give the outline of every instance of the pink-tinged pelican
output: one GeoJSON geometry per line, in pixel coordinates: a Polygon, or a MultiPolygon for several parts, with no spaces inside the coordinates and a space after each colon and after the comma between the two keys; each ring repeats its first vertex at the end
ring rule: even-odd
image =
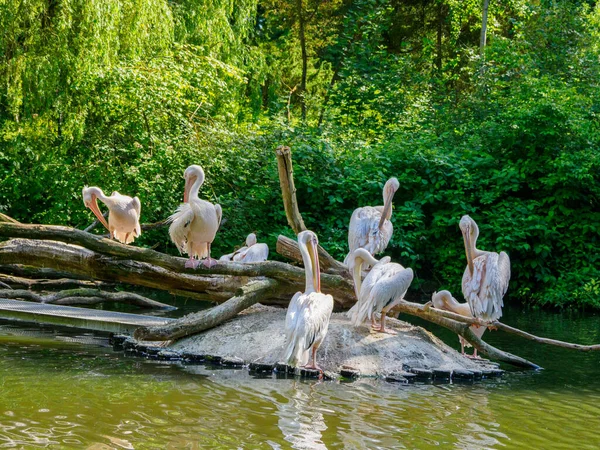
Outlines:
{"type": "Polygon", "coordinates": [[[210,269],[218,262],[210,257],[210,248],[219,227],[222,216],[222,210],[220,205],[199,199],[198,192],[205,179],[204,171],[199,165],[191,165],[184,172],[185,185],[184,194],[184,203],[179,206],[176,212],[169,217],[170,226],[169,233],[172,241],[178,248],[181,253],[187,253],[190,258],[185,264],[185,268],[197,268],[200,262],[193,257],[200,259],[205,258],[204,265],[210,269]]]}
{"type": "MultiPolygon", "coordinates": [[[[450,292],[446,290],[441,290],[443,291],[435,292],[432,296],[432,303],[435,308],[448,311],[467,317],[472,318],[471,308],[468,303],[460,303],[452,296],[450,292]]],[[[477,337],[481,338],[486,330],[486,326],[480,326],[473,325],[469,328],[477,337]]],[[[472,347],[462,336],[459,336],[459,341],[461,345],[461,353],[466,356],[471,356],[465,354],[465,347],[472,347]]],[[[477,349],[474,349],[472,357],[475,358],[479,358],[477,354],[477,349]]]]}
{"type": "Polygon", "coordinates": [[[391,262],[389,257],[385,257],[378,261],[365,249],[359,248],[352,253],[349,264],[353,276],[355,291],[358,301],[347,313],[354,326],[361,326],[368,318],[376,331],[391,334],[397,334],[393,330],[385,328],[385,319],[387,312],[402,300],[413,280],[413,270],[391,262]],[[367,264],[373,267],[361,283],[362,264],[367,264]],[[375,318],[377,314],[381,314],[381,323],[377,324],[375,318]]]}
{"type": "Polygon", "coordinates": [[[492,322],[502,317],[503,298],[508,288],[510,277],[510,261],[508,255],[504,252],[499,253],[483,251],[476,248],[476,242],[480,232],[474,220],[466,215],[461,218],[459,226],[463,235],[467,260],[467,266],[462,279],[462,292],[471,310],[472,316],[486,322],[492,322]]]}
{"type": "Polygon", "coordinates": [[[326,336],[334,303],[332,295],[327,295],[320,292],[320,269],[317,250],[318,246],[318,239],[314,232],[307,230],[298,234],[298,242],[305,268],[305,293],[298,292],[294,295],[290,302],[287,312],[285,324],[286,340],[286,349],[284,355],[285,362],[294,367],[302,365],[307,368],[321,370],[316,363],[316,352],[326,336]],[[312,363],[307,365],[310,350],[312,354],[312,363]]]}
{"type": "Polygon", "coordinates": [[[97,187],[89,187],[85,186],[82,191],[83,199],[85,207],[89,208],[110,233],[110,237],[126,244],[133,242],[135,238],[141,236],[141,228],[139,223],[141,211],[141,204],[138,197],[132,198],[114,191],[110,196],[105,196],[102,190],[97,187]],[[98,207],[97,200],[102,201],[107,207],[109,211],[108,222],[106,221],[98,207]]]}
{"type": "Polygon", "coordinates": [[[386,248],[393,234],[393,226],[390,220],[392,213],[392,201],[395,194],[399,187],[399,181],[394,177],[386,181],[383,191],[384,206],[366,206],[355,209],[350,220],[348,236],[349,252],[345,259],[344,263],[348,266],[352,253],[359,248],[364,248],[374,255],[383,252],[386,248]]]}
{"type": "Polygon", "coordinates": [[[255,233],[250,233],[246,239],[246,246],[240,248],[232,253],[224,255],[219,258],[220,261],[233,261],[250,263],[251,262],[259,262],[266,261],[268,258],[269,250],[267,244],[261,243],[257,243],[257,239],[255,233]]]}

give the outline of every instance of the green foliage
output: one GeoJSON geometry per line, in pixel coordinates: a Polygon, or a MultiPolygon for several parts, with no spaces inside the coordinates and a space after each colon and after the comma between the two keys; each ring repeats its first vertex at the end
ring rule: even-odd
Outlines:
{"type": "MultiPolygon", "coordinates": [[[[216,1],[108,0],[100,3],[69,0],[54,2],[9,0],[0,11],[1,78],[0,103],[0,208],[21,221],[87,226],[94,217],[82,205],[81,188],[86,184],[141,197],[143,222],[156,222],[171,214],[182,199],[182,173],[189,164],[202,164],[208,176],[200,196],[223,205],[225,221],[213,246],[216,255],[232,251],[252,230],[273,249],[278,233],[290,234],[281,203],[274,150],[280,144],[292,146],[299,206],[308,227],[318,232],[322,244],[340,260],[347,251],[347,225],[352,212],[357,206],[382,204],[382,184],[392,175],[400,180],[392,221],[395,231],[388,250],[393,259],[413,268],[417,276],[412,296],[446,287],[458,295],[466,258],[457,221],[468,213],[480,224],[480,249],[509,252],[512,263],[511,296],[542,305],[599,307],[600,133],[597,115],[600,108],[600,8],[577,2],[491,2],[488,46],[482,59],[479,54],[480,1],[411,2],[368,0],[321,2],[304,0],[216,1]],[[294,90],[300,83],[302,65],[298,34],[299,5],[305,19],[309,67],[306,93],[307,121],[300,124],[299,100],[294,90]]],[[[175,254],[164,229],[144,233],[138,243],[175,254]]]]}

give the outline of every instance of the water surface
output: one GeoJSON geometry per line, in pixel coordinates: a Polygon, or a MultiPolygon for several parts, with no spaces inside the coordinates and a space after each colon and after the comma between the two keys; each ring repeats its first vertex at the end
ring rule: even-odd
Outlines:
{"type": "MultiPolygon", "coordinates": [[[[545,367],[542,372],[512,371],[501,379],[470,384],[402,386],[374,380],[343,383],[252,377],[244,370],[229,370],[152,361],[111,351],[106,336],[63,329],[40,328],[0,322],[0,448],[148,449],[183,448],[297,448],[301,449],[364,448],[600,448],[600,354],[576,352],[537,345],[496,331],[484,336],[492,344],[532,360],[545,367]]],[[[507,309],[505,322],[541,335],[584,343],[600,342],[600,316],[589,314],[565,314],[507,309]]],[[[458,347],[456,336],[433,327],[448,342],[458,347]]]]}

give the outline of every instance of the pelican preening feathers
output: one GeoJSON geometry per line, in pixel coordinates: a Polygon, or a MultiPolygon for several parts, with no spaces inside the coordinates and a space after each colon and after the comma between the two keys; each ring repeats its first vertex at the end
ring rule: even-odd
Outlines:
{"type": "Polygon", "coordinates": [[[261,262],[267,260],[269,251],[267,244],[261,243],[257,243],[257,238],[254,233],[250,233],[246,239],[246,246],[244,246],[232,253],[224,255],[219,258],[220,261],[254,262],[261,262]]]}
{"type": "Polygon", "coordinates": [[[502,317],[503,298],[508,288],[510,277],[510,261],[508,255],[504,252],[499,253],[483,251],[476,248],[476,242],[479,235],[479,228],[473,219],[466,215],[461,218],[459,226],[463,235],[467,260],[467,264],[462,281],[462,292],[471,309],[472,316],[487,322],[492,322],[502,317]]]}
{"type": "Polygon", "coordinates": [[[316,234],[311,231],[307,230],[298,234],[298,242],[305,268],[305,293],[297,292],[290,301],[286,317],[285,325],[286,343],[284,357],[285,362],[292,366],[302,365],[308,368],[321,370],[316,363],[316,352],[326,336],[333,307],[333,296],[320,293],[320,267],[318,257],[318,240],[316,234]],[[306,365],[309,358],[309,350],[313,356],[310,364],[306,365]]]}
{"type": "Polygon", "coordinates": [[[395,331],[385,328],[385,319],[387,312],[402,300],[413,280],[413,271],[409,268],[405,268],[399,264],[390,262],[390,257],[385,257],[378,261],[365,249],[360,248],[353,251],[349,262],[349,266],[352,272],[356,294],[358,301],[347,313],[354,326],[360,326],[365,320],[370,320],[373,328],[383,333],[396,334],[395,331]],[[362,266],[366,263],[373,267],[362,282],[361,280],[362,266]],[[380,314],[381,320],[377,326],[375,316],[380,314]]]}
{"type": "Polygon", "coordinates": [[[390,178],[385,184],[383,190],[383,195],[384,205],[375,207],[367,206],[355,209],[351,217],[349,227],[348,238],[349,252],[344,262],[348,266],[352,253],[358,248],[364,248],[373,255],[383,252],[386,248],[393,234],[393,227],[391,222],[392,206],[392,201],[395,194],[399,187],[399,181],[395,178],[390,178]]]}
{"type": "Polygon", "coordinates": [[[139,220],[141,212],[141,205],[140,200],[136,197],[132,198],[114,191],[110,196],[105,196],[101,188],[95,187],[89,187],[85,186],[82,191],[83,199],[85,207],[89,208],[109,232],[110,237],[126,244],[133,242],[135,238],[141,235],[141,229],[139,220]],[[109,211],[108,223],[104,218],[98,207],[97,200],[102,201],[107,207],[109,211]]]}
{"type": "MultiPolygon", "coordinates": [[[[469,303],[460,303],[452,296],[450,292],[446,290],[441,290],[443,291],[435,292],[432,296],[432,303],[435,308],[448,311],[467,317],[473,317],[469,303]]],[[[477,337],[481,338],[487,328],[484,326],[471,325],[470,329],[477,337]]],[[[462,336],[459,336],[459,341],[461,345],[461,354],[465,355],[464,347],[472,347],[462,336]]],[[[473,356],[474,358],[478,358],[477,353],[477,349],[474,349],[473,356]]]]}
{"type": "Polygon", "coordinates": [[[187,253],[190,258],[185,264],[185,268],[197,268],[199,263],[194,257],[199,259],[206,258],[204,265],[210,268],[218,262],[210,257],[210,248],[220,224],[222,216],[222,210],[219,204],[215,205],[198,197],[198,192],[205,179],[204,169],[197,165],[191,165],[184,172],[185,185],[184,192],[184,203],[180,205],[176,212],[169,217],[171,224],[169,228],[169,235],[181,253],[187,253]]]}

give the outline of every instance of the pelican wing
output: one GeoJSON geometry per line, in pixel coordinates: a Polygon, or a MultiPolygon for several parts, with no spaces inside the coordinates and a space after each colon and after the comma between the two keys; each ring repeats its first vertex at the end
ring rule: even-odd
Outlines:
{"type": "Polygon", "coordinates": [[[382,207],[368,207],[357,208],[353,213],[350,221],[348,237],[349,252],[344,262],[347,265],[352,252],[358,248],[364,248],[374,255],[380,253],[385,250],[390,240],[393,233],[393,227],[390,221],[385,221],[380,230],[378,225],[381,218],[381,211],[382,207]]]}
{"type": "Polygon", "coordinates": [[[412,268],[403,268],[395,272],[387,272],[373,288],[370,294],[372,298],[371,304],[373,305],[371,313],[377,313],[386,312],[396,304],[403,298],[411,284],[414,276],[412,268]]]}
{"type": "Polygon", "coordinates": [[[494,252],[490,252],[478,257],[473,260],[473,274],[469,273],[468,266],[463,277],[463,293],[471,308],[473,316],[490,322],[499,319],[502,315],[503,297],[507,290],[510,278],[510,262],[507,254],[503,251],[500,255],[494,252]]]}
{"type": "Polygon", "coordinates": [[[241,257],[241,261],[246,263],[267,261],[269,250],[267,244],[261,243],[257,243],[248,248],[241,257]]]}
{"type": "Polygon", "coordinates": [[[132,203],[133,207],[137,214],[137,221],[135,229],[136,236],[140,236],[141,234],[140,217],[141,219],[141,203],[138,197],[137,196],[132,199],[132,203]]]}
{"type": "Polygon", "coordinates": [[[169,230],[169,234],[172,241],[177,247],[181,253],[187,252],[187,244],[188,234],[191,228],[191,225],[195,217],[195,214],[190,203],[183,203],[178,208],[167,220],[170,225],[169,230]]]}

